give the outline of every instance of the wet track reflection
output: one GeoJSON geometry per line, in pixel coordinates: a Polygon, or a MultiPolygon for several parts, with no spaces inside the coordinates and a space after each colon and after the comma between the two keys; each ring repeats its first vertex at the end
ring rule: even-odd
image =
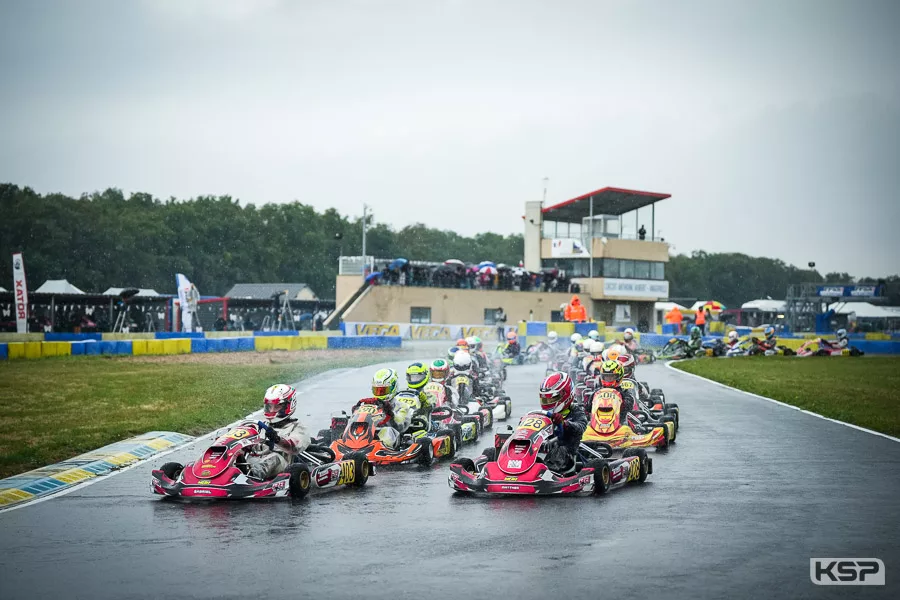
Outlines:
{"type": "MultiPolygon", "coordinates": [[[[667,454],[653,453],[655,471],[646,484],[618,490],[606,497],[478,499],[454,495],[448,487],[446,462],[427,470],[416,467],[381,469],[363,490],[340,490],[299,501],[196,503],[163,501],[149,492],[149,470],[169,460],[184,462],[197,458],[207,440],[60,498],[0,515],[0,598],[48,597],[135,598],[167,596],[199,598],[277,597],[368,598],[522,598],[659,594],[668,597],[843,597],[849,588],[815,588],[808,579],[809,556],[877,556],[886,562],[889,588],[900,551],[900,445],[700,382],[657,365],[640,368],[639,376],[662,388],[682,409],[682,424],[677,443],[667,454]]],[[[326,427],[330,413],[348,407],[364,393],[374,367],[328,374],[301,384],[304,417],[314,431],[326,427]]],[[[514,402],[513,418],[538,407],[536,393],[543,367],[511,367],[507,389],[514,402]]],[[[476,445],[465,445],[460,454],[473,457],[491,441],[487,435],[476,445]]],[[[890,598],[887,588],[873,592],[890,598]]]]}

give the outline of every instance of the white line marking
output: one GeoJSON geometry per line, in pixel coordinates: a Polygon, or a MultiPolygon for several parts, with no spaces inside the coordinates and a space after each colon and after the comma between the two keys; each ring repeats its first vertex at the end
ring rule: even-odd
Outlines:
{"type": "Polygon", "coordinates": [[[900,442],[900,438],[895,437],[876,431],[828,417],[805,409],[770,398],[733,387],[696,374],[674,368],[675,363],[682,362],[686,359],[671,361],[666,363],[667,367],[678,373],[696,378],[708,383],[733,391],[741,393],[752,397],[770,402],[815,417],[854,429],[890,440],[896,442],[900,442]]]}
{"type": "MultiPolygon", "coordinates": [[[[57,492],[32,500],[27,501],[0,509],[0,514],[27,507],[33,506],[49,500],[61,497],[78,490],[102,481],[132,469],[148,461],[163,457],[174,452],[188,447],[202,440],[211,438],[216,434],[247,420],[255,420],[257,416],[261,416],[262,410],[258,410],[226,426],[217,428],[210,432],[178,446],[139,460],[127,466],[81,482],[73,486],[61,489],[57,492]]],[[[302,381],[298,383],[298,393],[307,394],[326,382],[346,376],[347,372],[358,368],[339,368],[332,376],[325,376],[328,372],[315,375],[309,378],[310,384],[305,386],[302,381]]],[[[359,369],[368,367],[359,367],[359,369]]]]}

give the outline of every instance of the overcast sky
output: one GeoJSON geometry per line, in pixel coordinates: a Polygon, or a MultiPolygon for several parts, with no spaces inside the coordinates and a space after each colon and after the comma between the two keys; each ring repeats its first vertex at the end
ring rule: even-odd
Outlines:
{"type": "Polygon", "coordinates": [[[182,198],[203,194],[229,194],[251,203],[298,201],[359,216],[366,201],[378,220],[400,226],[419,221],[468,234],[481,231],[522,232],[523,202],[541,199],[543,177],[549,177],[548,203],[555,203],[601,187],[614,186],[672,193],[657,209],[657,227],[676,250],[737,251],[862,275],[900,273],[900,2],[810,0],[761,2],[462,1],[110,0],[0,0],[0,180],[71,195],[112,187],[182,198]]]}

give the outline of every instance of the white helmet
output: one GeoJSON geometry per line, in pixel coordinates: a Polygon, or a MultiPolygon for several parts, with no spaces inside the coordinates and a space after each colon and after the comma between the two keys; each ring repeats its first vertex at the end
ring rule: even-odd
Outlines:
{"type": "Polygon", "coordinates": [[[836,335],[839,340],[845,339],[848,337],[846,329],[841,328],[837,330],[836,335]]]}
{"type": "Polygon", "coordinates": [[[271,421],[276,420],[280,421],[291,417],[297,408],[297,398],[295,388],[289,385],[281,384],[277,384],[268,388],[264,397],[264,415],[267,420],[271,421]]]}
{"type": "Polygon", "coordinates": [[[477,341],[475,337],[471,336],[466,338],[466,341],[469,347],[470,352],[478,350],[477,349],[477,341]]]}
{"type": "Polygon", "coordinates": [[[462,371],[467,371],[471,368],[472,362],[471,356],[467,353],[463,352],[457,352],[454,356],[453,362],[453,366],[455,370],[462,371]]]}
{"type": "Polygon", "coordinates": [[[738,334],[736,330],[730,330],[728,334],[728,339],[734,341],[738,340],[738,334]]]}
{"type": "Polygon", "coordinates": [[[548,342],[552,344],[557,342],[558,338],[558,333],[555,331],[550,331],[547,336],[548,340],[548,342]]]}
{"type": "Polygon", "coordinates": [[[588,333],[588,337],[592,340],[597,340],[599,337],[599,333],[597,330],[593,330],[588,333]]]}
{"type": "Polygon", "coordinates": [[[600,341],[593,341],[590,345],[589,352],[594,355],[600,355],[604,350],[605,346],[604,342],[600,341]]]}
{"type": "Polygon", "coordinates": [[[578,333],[574,333],[570,335],[570,340],[572,344],[575,344],[582,339],[582,335],[578,333]]]}
{"type": "Polygon", "coordinates": [[[631,328],[626,328],[623,333],[623,337],[625,341],[629,341],[633,340],[634,336],[634,330],[631,328]]]}

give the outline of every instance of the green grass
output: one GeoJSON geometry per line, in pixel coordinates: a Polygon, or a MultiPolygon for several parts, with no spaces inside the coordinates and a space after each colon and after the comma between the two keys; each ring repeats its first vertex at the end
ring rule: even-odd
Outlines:
{"type": "Polygon", "coordinates": [[[862,358],[840,357],[803,358],[791,357],[749,357],[711,360],[704,359],[675,363],[674,367],[740,389],[784,402],[832,418],[895,436],[900,436],[900,357],[866,357],[862,358]]]}
{"type": "Polygon", "coordinates": [[[0,362],[0,478],[50,464],[147,431],[162,430],[199,435],[236,420],[261,407],[263,391],[276,382],[292,383],[328,369],[361,366],[394,359],[397,353],[391,351],[338,353],[309,351],[293,358],[293,362],[249,361],[245,364],[216,364],[180,361],[177,356],[166,362],[148,362],[126,357],[78,357],[0,362]]]}

